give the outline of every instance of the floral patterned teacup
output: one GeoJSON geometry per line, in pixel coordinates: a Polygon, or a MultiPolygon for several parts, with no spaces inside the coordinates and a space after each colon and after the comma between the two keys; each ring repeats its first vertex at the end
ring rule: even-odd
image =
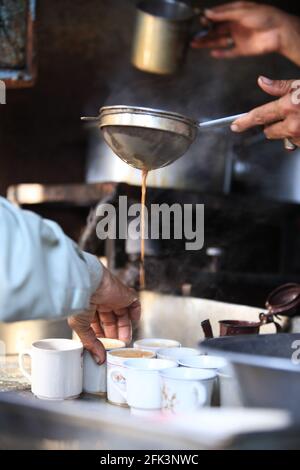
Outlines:
{"type": "Polygon", "coordinates": [[[139,350],[132,348],[119,348],[121,349],[116,349],[107,353],[107,399],[112,404],[125,407],[127,406],[127,401],[123,394],[126,392],[126,368],[124,364],[129,358],[154,358],[156,353],[146,350],[139,350]]]}
{"type": "Polygon", "coordinates": [[[211,399],[211,394],[213,383],[216,377],[216,373],[212,371],[187,368],[174,368],[160,371],[161,381],[161,386],[162,408],[164,412],[179,413],[186,413],[195,411],[205,405],[209,404],[211,399]]]}

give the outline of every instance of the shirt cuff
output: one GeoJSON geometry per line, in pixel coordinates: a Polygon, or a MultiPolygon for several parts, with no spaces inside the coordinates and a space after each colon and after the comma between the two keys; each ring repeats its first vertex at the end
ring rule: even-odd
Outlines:
{"type": "Polygon", "coordinates": [[[96,291],[99,286],[102,279],[103,273],[103,266],[99,259],[96,256],[86,252],[82,252],[82,253],[87,264],[90,277],[91,285],[91,294],[92,294],[96,291]]]}

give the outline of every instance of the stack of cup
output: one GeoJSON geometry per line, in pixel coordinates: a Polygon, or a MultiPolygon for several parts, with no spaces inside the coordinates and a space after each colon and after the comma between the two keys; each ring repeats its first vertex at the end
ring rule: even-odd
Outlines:
{"type": "Polygon", "coordinates": [[[223,358],[213,356],[201,355],[197,349],[181,347],[178,341],[168,339],[150,338],[136,341],[133,348],[127,348],[124,342],[116,339],[99,338],[107,353],[105,362],[99,365],[87,350],[83,350],[83,365],[82,361],[82,345],[78,342],[65,339],[47,339],[35,342],[30,350],[23,351],[20,355],[19,361],[21,369],[32,385],[32,392],[41,399],[61,400],[78,397],[82,392],[104,397],[112,404],[122,406],[129,406],[134,414],[144,415],[162,410],[169,413],[193,412],[203,406],[210,406],[213,401],[214,391],[219,390],[221,406],[240,406],[240,400],[238,390],[233,373],[228,364],[223,358]],[[30,355],[32,359],[32,370],[31,374],[24,368],[23,355],[30,355]]]}

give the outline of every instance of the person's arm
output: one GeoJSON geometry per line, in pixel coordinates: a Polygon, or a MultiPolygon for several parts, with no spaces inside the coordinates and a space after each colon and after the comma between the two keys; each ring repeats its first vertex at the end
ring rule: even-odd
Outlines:
{"type": "Polygon", "coordinates": [[[69,325],[79,336],[83,344],[94,356],[98,363],[104,362],[105,352],[97,337],[119,338],[128,343],[131,339],[131,323],[140,319],[141,309],[136,292],[123,284],[105,268],[95,256],[81,251],[73,241],[67,237],[56,223],[43,219],[34,213],[17,208],[4,199],[0,197],[0,321],[13,321],[35,319],[50,319],[68,316],[69,325]]]}
{"type": "Polygon", "coordinates": [[[17,208],[4,199],[0,197],[0,321],[14,321],[30,319],[57,318],[81,311],[89,307],[91,295],[95,292],[101,280],[103,269],[101,264],[95,256],[82,252],[72,240],[66,236],[58,225],[51,221],[43,219],[34,213],[17,208]]]}
{"type": "Polygon", "coordinates": [[[232,58],[242,56],[246,56],[259,55],[274,52],[280,53],[295,63],[300,65],[300,21],[299,17],[288,14],[277,8],[267,5],[263,5],[251,2],[231,2],[205,11],[206,17],[214,23],[213,31],[205,38],[195,39],[192,43],[192,47],[197,48],[210,48],[212,56],[216,58],[232,58]]]}

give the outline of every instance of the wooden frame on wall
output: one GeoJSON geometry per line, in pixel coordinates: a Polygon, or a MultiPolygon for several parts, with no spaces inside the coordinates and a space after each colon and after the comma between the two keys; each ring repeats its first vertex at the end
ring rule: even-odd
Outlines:
{"type": "Polygon", "coordinates": [[[36,0],[0,0],[0,28],[7,39],[7,44],[9,44],[9,35],[15,39],[19,49],[21,58],[18,64],[15,55],[10,64],[10,56],[8,48],[5,51],[5,39],[2,43],[2,52],[0,44],[0,51],[5,59],[3,64],[0,56],[0,80],[4,81],[7,88],[24,88],[33,86],[35,82],[36,78],[35,47],[35,40],[34,36],[36,16],[36,0]],[[13,21],[7,23],[10,30],[4,32],[5,27],[3,17],[2,20],[3,24],[1,26],[1,11],[3,16],[7,17],[19,14],[18,23],[13,21]],[[14,14],[10,11],[14,8],[14,14]]]}

